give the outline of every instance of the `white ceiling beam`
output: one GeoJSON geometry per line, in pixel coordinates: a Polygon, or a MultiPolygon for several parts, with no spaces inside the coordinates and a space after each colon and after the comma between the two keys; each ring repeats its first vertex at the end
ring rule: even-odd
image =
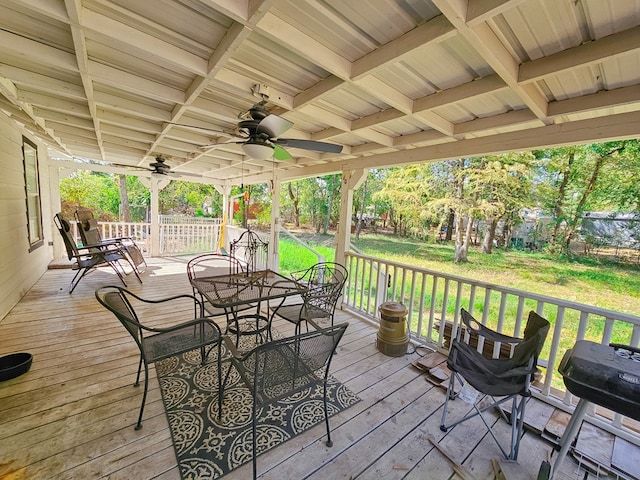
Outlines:
{"type": "Polygon", "coordinates": [[[539,59],[524,63],[520,66],[518,80],[522,84],[538,81],[548,76],[557,74],[577,68],[596,64],[606,59],[612,60],[619,56],[630,54],[640,50],[640,25],[633,28],[592,41],[573,48],[567,49],[539,59]]]}
{"type": "Polygon", "coordinates": [[[472,26],[489,20],[496,16],[514,8],[519,4],[524,2],[526,0],[467,0],[467,5],[465,18],[468,25],[472,26]]]}
{"type": "Polygon", "coordinates": [[[588,95],[585,95],[551,103],[549,105],[549,115],[553,117],[568,115],[587,112],[596,112],[599,110],[608,110],[614,107],[635,105],[637,109],[640,108],[640,85],[632,85],[634,86],[620,88],[608,91],[603,91],[588,95]]]}
{"type": "Polygon", "coordinates": [[[375,73],[375,71],[392,63],[397,63],[405,56],[434,43],[440,42],[449,38],[457,33],[453,25],[443,16],[439,16],[413,29],[396,39],[376,49],[364,56],[353,62],[351,69],[351,80],[357,80],[367,75],[375,73]]]}
{"type": "Polygon", "coordinates": [[[640,128],[640,112],[630,113],[578,121],[566,124],[549,125],[496,135],[469,139],[371,156],[365,156],[345,161],[338,159],[333,162],[304,168],[294,172],[286,171],[280,173],[280,177],[283,181],[292,179],[340,172],[344,169],[371,168],[381,168],[430,161],[439,161],[468,156],[477,156],[522,151],[541,148],[577,144],[589,142],[594,143],[625,139],[635,139],[640,128]]]}
{"type": "Polygon", "coordinates": [[[120,46],[125,51],[135,51],[144,58],[152,60],[161,65],[169,63],[193,74],[205,76],[207,71],[207,62],[201,58],[169,43],[96,12],[83,7],[81,18],[84,27],[109,39],[109,43],[114,46],[120,46]]]}
{"type": "Polygon", "coordinates": [[[286,38],[286,47],[304,58],[310,58],[318,66],[344,80],[350,79],[351,70],[351,64],[348,60],[332,51],[322,44],[316,41],[309,36],[273,14],[269,12],[257,23],[257,30],[262,34],[279,44],[283,44],[286,38]]]}
{"type": "Polygon", "coordinates": [[[436,6],[479,53],[491,67],[537,116],[546,123],[551,123],[547,118],[547,101],[539,90],[530,86],[520,86],[518,83],[519,63],[504,46],[486,22],[480,23],[471,27],[466,24],[467,6],[467,1],[450,2],[446,0],[433,0],[436,6]]]}
{"type": "Polygon", "coordinates": [[[88,61],[88,72],[93,80],[98,84],[108,86],[125,92],[130,93],[150,99],[154,99],[177,104],[184,103],[185,99],[185,94],[182,90],[120,70],[104,64],[93,61],[88,61]]]}
{"type": "Polygon", "coordinates": [[[61,80],[48,76],[0,63],[0,76],[11,78],[13,83],[19,88],[47,92],[59,97],[65,97],[74,100],[86,100],[84,88],[80,85],[61,80]]]}
{"type": "Polygon", "coordinates": [[[144,104],[120,97],[116,95],[103,92],[95,92],[95,102],[103,108],[122,113],[153,120],[166,121],[170,120],[170,113],[163,109],[144,104]]]}

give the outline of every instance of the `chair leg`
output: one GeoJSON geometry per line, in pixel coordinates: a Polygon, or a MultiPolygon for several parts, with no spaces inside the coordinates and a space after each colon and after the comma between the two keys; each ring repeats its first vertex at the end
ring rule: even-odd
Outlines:
{"type": "Polygon", "coordinates": [[[80,281],[85,275],[88,271],[88,269],[84,268],[86,269],[79,269],[74,276],[71,282],[71,287],[69,291],[70,295],[72,293],[80,281]]]}
{"type": "Polygon", "coordinates": [[[440,427],[441,431],[445,432],[450,428],[446,426],[446,419],[448,403],[449,399],[453,397],[455,389],[455,379],[456,375],[455,372],[451,372],[449,384],[447,388],[446,394],[445,401],[442,414],[440,427]]]}
{"type": "Polygon", "coordinates": [[[145,372],[145,379],[143,396],[140,411],[138,421],[135,430],[138,430],[142,428],[142,418],[145,404],[148,390],[148,366],[146,362],[144,362],[145,372]]]}
{"type": "Polygon", "coordinates": [[[256,420],[257,412],[257,400],[254,392],[253,398],[252,433],[252,449],[253,453],[252,457],[253,465],[253,479],[256,480],[257,478],[257,418],[256,420]]]}
{"type": "Polygon", "coordinates": [[[328,414],[327,397],[327,382],[325,377],[323,395],[324,411],[325,421],[327,433],[327,438],[326,445],[331,448],[333,444],[331,438],[330,433],[329,418],[328,414]]]}
{"type": "Polygon", "coordinates": [[[134,384],[134,386],[139,386],[139,383],[142,366],[143,362],[143,358],[141,354],[139,362],[139,367],[137,373],[136,380],[134,384]]]}
{"type": "Polygon", "coordinates": [[[517,461],[519,450],[519,446],[523,431],[526,405],[529,397],[522,397],[517,405],[517,397],[514,397],[514,402],[512,408],[511,422],[512,426],[512,440],[510,458],[512,460],[517,461]],[[514,412],[518,412],[514,420],[514,412]]]}

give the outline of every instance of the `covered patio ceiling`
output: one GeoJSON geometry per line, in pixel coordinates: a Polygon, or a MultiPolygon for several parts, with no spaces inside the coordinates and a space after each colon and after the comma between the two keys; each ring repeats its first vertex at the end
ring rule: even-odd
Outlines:
{"type": "MultiPolygon", "coordinates": [[[[153,0],[4,0],[0,5],[0,109],[22,123],[56,149],[72,157],[131,166],[148,166],[156,155],[164,155],[175,171],[202,175],[199,181],[224,185],[293,178],[370,167],[379,167],[557,145],[640,136],[640,0],[153,0]],[[239,115],[261,99],[251,89],[268,92],[267,109],[294,123],[284,137],[342,144],[339,155],[289,147],[290,160],[257,160],[244,156],[240,144],[206,145],[233,141],[239,115]]],[[[138,171],[120,167],[114,171],[132,173],[138,171]]]]}

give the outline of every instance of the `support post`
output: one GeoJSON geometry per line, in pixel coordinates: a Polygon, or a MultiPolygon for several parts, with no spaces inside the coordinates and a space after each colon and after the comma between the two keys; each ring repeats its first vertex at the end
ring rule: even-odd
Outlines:
{"type": "Polygon", "coordinates": [[[368,173],[368,169],[359,169],[355,170],[343,170],[342,176],[340,216],[335,239],[336,243],[336,252],[335,261],[346,266],[345,254],[350,248],[350,239],[351,221],[353,206],[353,191],[361,185],[368,173]]]}

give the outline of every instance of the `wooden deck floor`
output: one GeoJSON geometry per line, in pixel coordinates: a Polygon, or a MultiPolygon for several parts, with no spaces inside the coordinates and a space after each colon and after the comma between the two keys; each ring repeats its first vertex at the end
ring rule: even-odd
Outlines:
{"type": "MultiPolygon", "coordinates": [[[[0,384],[0,479],[149,479],[176,480],[180,478],[155,371],[151,371],[150,391],[142,430],[134,431],[142,390],[132,387],[138,360],[136,347],[118,322],[95,301],[93,293],[98,286],[119,282],[105,269],[87,276],[71,296],[68,292],[71,270],[49,270],[0,324],[0,354],[29,350],[34,356],[33,368],[25,375],[0,384]]],[[[430,384],[410,363],[418,357],[416,353],[398,358],[383,356],[375,347],[376,328],[341,311],[338,319],[351,322],[332,366],[332,373],[361,397],[362,401],[331,419],[333,448],[324,445],[324,428],[321,424],[258,458],[258,467],[263,479],[381,479],[432,480],[458,478],[449,462],[429,441],[438,442],[477,479],[494,479],[491,460],[501,454],[478,420],[464,423],[445,434],[438,429],[444,392],[430,384]]],[[[190,291],[185,272],[186,259],[151,259],[141,285],[131,278],[130,289],[152,298],[190,291]]],[[[532,480],[551,446],[535,434],[526,433],[522,441],[519,463],[532,480]]],[[[584,471],[577,471],[573,460],[566,459],[562,478],[584,478],[584,471]]],[[[251,477],[250,464],[229,474],[226,479],[242,479],[251,477]]],[[[450,403],[456,415],[468,407],[463,401],[450,403]]],[[[496,420],[499,433],[508,435],[509,428],[503,420],[496,420]]],[[[170,319],[181,312],[157,311],[157,317],[170,319]]],[[[275,327],[282,331],[288,327],[280,324],[275,327]]]]}

